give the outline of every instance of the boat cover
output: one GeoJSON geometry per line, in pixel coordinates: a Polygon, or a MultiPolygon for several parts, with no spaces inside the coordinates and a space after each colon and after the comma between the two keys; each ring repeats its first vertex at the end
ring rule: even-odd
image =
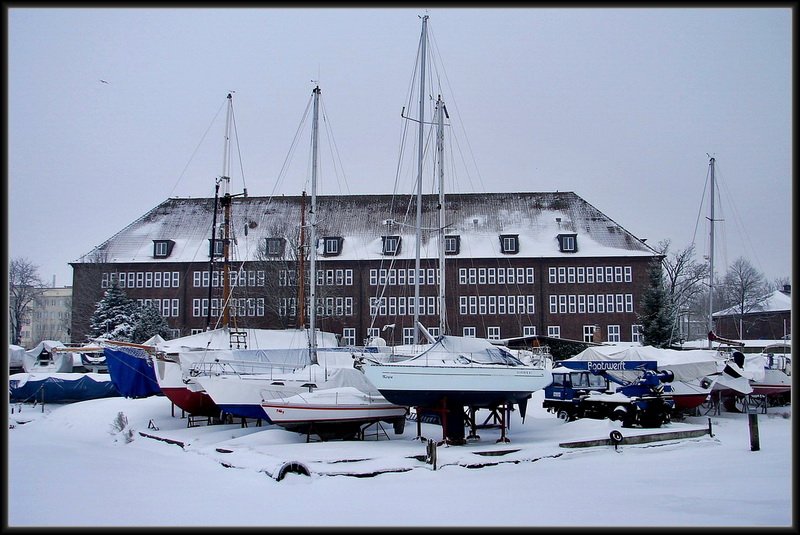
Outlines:
{"type": "Polygon", "coordinates": [[[9,395],[11,401],[20,402],[35,401],[52,403],[82,401],[86,400],[121,396],[107,374],[83,373],[18,373],[9,376],[9,395]]]}
{"type": "Polygon", "coordinates": [[[155,371],[151,360],[146,352],[142,349],[118,346],[113,348],[105,347],[104,352],[106,359],[106,363],[111,380],[121,395],[127,398],[142,398],[162,394],[156,378],[155,371]]]}

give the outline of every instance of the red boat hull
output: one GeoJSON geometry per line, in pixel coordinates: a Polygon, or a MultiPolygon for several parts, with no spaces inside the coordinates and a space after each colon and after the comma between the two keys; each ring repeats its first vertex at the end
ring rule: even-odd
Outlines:
{"type": "Polygon", "coordinates": [[[191,415],[204,416],[219,416],[220,409],[206,392],[196,392],[184,387],[162,387],[162,391],[166,397],[172,401],[175,405],[191,415]]]}

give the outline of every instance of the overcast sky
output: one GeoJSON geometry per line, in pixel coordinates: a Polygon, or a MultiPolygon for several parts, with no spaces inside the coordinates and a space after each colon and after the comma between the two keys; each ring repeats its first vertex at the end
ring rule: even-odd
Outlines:
{"type": "MultiPolygon", "coordinates": [[[[300,194],[307,179],[281,173],[316,79],[322,90],[326,132],[332,132],[336,165],[322,163],[320,193],[393,193],[400,152],[403,108],[408,101],[420,35],[422,8],[312,8],[166,9],[10,8],[8,12],[8,205],[9,258],[28,258],[48,283],[72,285],[72,262],[169,197],[211,197],[222,166],[225,95],[233,90],[236,132],[231,191],[247,187],[249,195],[300,194]]],[[[427,11],[431,38],[454,134],[464,166],[454,191],[573,191],[650,246],[668,238],[676,250],[695,242],[700,259],[708,249],[708,154],[715,156],[718,187],[716,272],[743,255],[770,280],[791,275],[792,215],[791,8],[647,9],[432,8],[427,11]]],[[[307,144],[299,143],[294,159],[304,161],[307,144]]]]}

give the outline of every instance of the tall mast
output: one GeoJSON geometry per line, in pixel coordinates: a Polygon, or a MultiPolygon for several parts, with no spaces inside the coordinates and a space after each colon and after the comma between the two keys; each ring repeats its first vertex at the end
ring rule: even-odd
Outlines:
{"type": "MultiPolygon", "coordinates": [[[[714,260],[715,238],[714,228],[715,216],[714,210],[715,194],[715,167],[714,169],[715,158],[710,157],[710,212],[709,216],[710,226],[710,234],[709,273],[709,296],[708,319],[708,332],[710,333],[714,330],[713,315],[713,302],[714,280],[714,260]]],[[[708,348],[712,349],[712,341],[709,335],[708,344],[708,348]]]]}
{"type": "Polygon", "coordinates": [[[311,362],[317,364],[317,345],[315,321],[316,317],[316,267],[317,245],[317,164],[318,134],[318,117],[320,89],[317,84],[313,91],[313,115],[312,138],[312,186],[310,216],[310,267],[309,298],[310,304],[309,319],[311,362]]]}
{"type": "Polygon", "coordinates": [[[206,330],[210,330],[211,326],[212,306],[211,306],[213,295],[213,284],[214,262],[216,246],[216,229],[219,195],[219,181],[216,181],[215,186],[215,193],[213,209],[212,228],[210,243],[209,280],[208,303],[206,323],[206,330]]]}
{"type": "Polygon", "coordinates": [[[305,305],[305,277],[304,273],[305,267],[304,263],[305,253],[305,207],[306,193],[304,189],[301,199],[301,221],[298,254],[298,295],[297,299],[299,304],[298,310],[297,327],[302,329],[305,325],[305,315],[304,311],[305,305]]]}
{"type": "Polygon", "coordinates": [[[416,251],[414,281],[415,298],[414,307],[414,345],[419,343],[419,325],[420,292],[419,283],[421,264],[420,260],[421,252],[422,201],[422,183],[424,128],[425,63],[426,55],[427,29],[428,14],[422,17],[422,31],[420,41],[420,77],[418,133],[418,158],[416,224],[416,251]]]}
{"type": "Polygon", "coordinates": [[[221,202],[223,209],[223,279],[222,283],[223,289],[222,300],[221,304],[222,310],[222,327],[225,328],[229,326],[230,318],[229,307],[230,293],[229,266],[230,241],[231,194],[229,190],[230,182],[230,126],[232,114],[232,96],[229,92],[227,96],[228,102],[226,120],[223,161],[223,171],[220,179],[223,184],[223,195],[221,202]]]}
{"type": "Polygon", "coordinates": [[[444,336],[446,327],[445,282],[445,223],[444,162],[444,117],[446,109],[440,95],[439,95],[436,103],[437,117],[437,150],[439,185],[439,197],[438,201],[439,219],[439,257],[438,274],[439,282],[438,286],[439,290],[438,298],[439,312],[439,334],[444,336]]]}

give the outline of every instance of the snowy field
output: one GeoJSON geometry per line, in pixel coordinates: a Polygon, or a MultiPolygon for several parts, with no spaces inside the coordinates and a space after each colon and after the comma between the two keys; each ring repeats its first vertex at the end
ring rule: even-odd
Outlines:
{"type": "MultiPolygon", "coordinates": [[[[239,425],[188,427],[178,408],[172,417],[170,401],[162,396],[139,399],[109,398],[62,405],[9,405],[7,509],[9,527],[264,526],[301,527],[617,527],[737,526],[748,527],[793,527],[793,441],[791,407],[775,407],[757,417],[760,449],[752,452],[748,415],[724,412],[711,417],[712,436],[637,444],[575,448],[559,447],[560,442],[607,438],[614,428],[629,436],[644,431],[624,429],[607,420],[581,420],[565,424],[541,408],[542,391],[530,401],[525,422],[513,411],[507,444],[497,444],[498,428],[479,429],[480,439],[465,446],[437,447],[437,469],[414,456],[425,456],[425,443],[415,439],[416,423],[408,422],[401,436],[391,430],[363,441],[306,442],[305,436],[271,426],[243,428],[239,425]],[[279,481],[274,474],[285,461],[301,461],[312,474],[289,473],[279,481]],[[184,447],[139,435],[140,431],[182,441],[184,447]],[[352,477],[343,473],[395,470],[370,477],[352,477]],[[517,450],[501,456],[482,456],[473,451],[517,450]],[[114,424],[121,411],[129,425],[122,433],[114,424]],[[492,465],[468,468],[475,460],[492,465]]],[[[708,428],[708,415],[674,422],[657,431],[708,428]]],[[[441,427],[423,423],[423,436],[440,440],[441,427]]]]}

